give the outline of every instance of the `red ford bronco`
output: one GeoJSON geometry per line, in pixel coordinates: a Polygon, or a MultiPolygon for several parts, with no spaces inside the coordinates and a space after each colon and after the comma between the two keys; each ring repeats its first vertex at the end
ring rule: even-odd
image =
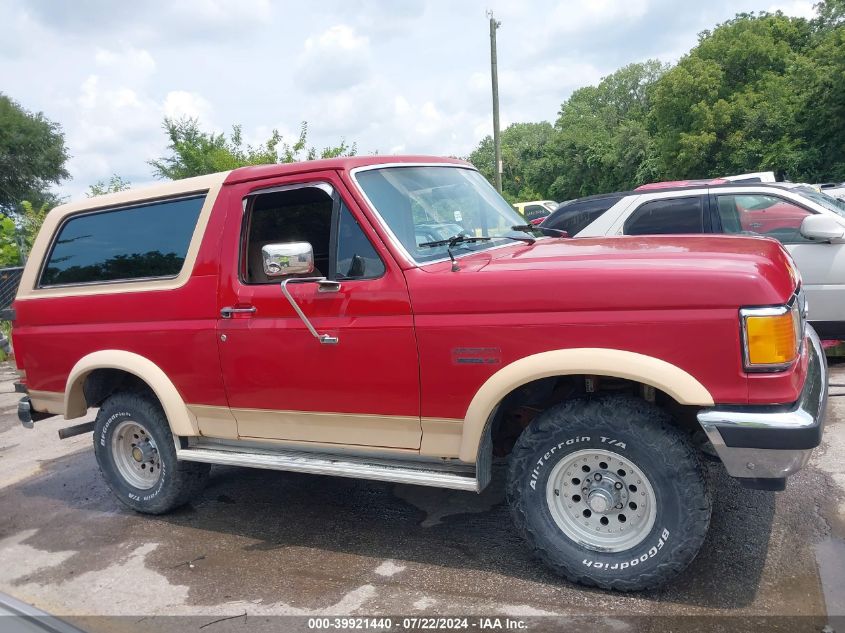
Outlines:
{"type": "Polygon", "coordinates": [[[21,376],[19,417],[26,427],[51,414],[77,419],[97,407],[96,421],[61,429],[61,437],[93,431],[96,460],[111,489],[124,504],[142,513],[166,513],[200,492],[214,463],[481,491],[490,482],[493,457],[509,457],[507,493],[516,527],[542,561],[571,581],[630,591],[664,583],[696,557],[708,527],[711,505],[700,456],[719,459],[729,474],[748,487],[778,490],[820,442],[827,394],[826,365],[816,334],[808,326],[799,275],[778,242],[760,238],[706,236],[569,239],[530,227],[466,162],[428,157],[361,157],[246,168],[68,203],[50,212],[35,242],[13,309],[13,340],[21,376]]]}

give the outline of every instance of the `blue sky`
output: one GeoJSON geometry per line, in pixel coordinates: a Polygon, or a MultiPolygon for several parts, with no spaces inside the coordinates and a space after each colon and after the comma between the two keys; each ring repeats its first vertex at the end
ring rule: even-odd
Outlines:
{"type": "Polygon", "coordinates": [[[198,116],[204,128],[222,131],[239,122],[249,143],[266,139],[273,127],[293,141],[301,121],[309,121],[311,145],[332,145],[341,138],[357,143],[359,153],[421,153],[465,155],[491,130],[488,8],[503,22],[498,37],[502,122],[555,120],[560,105],[575,88],[595,82],[626,63],[653,58],[672,63],[696,43],[698,33],[743,11],[780,10],[792,15],[812,16],[813,0],[712,0],[708,2],[667,0],[483,0],[326,0],[316,3],[263,0],[150,0],[143,2],[24,0],[0,0],[0,89],[30,110],[42,111],[65,128],[72,178],[59,188],[69,198],[81,197],[88,185],[116,173],[138,186],[152,179],[147,161],[165,154],[166,140],[160,126],[163,116],[198,116]]]}

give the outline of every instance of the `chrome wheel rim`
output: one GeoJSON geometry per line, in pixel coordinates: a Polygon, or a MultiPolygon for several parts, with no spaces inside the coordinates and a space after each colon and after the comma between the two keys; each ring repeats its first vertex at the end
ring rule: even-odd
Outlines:
{"type": "Polygon", "coordinates": [[[118,471],[125,481],[134,487],[143,490],[151,489],[158,482],[161,472],[161,463],[159,454],[154,440],[142,425],[130,420],[124,420],[118,424],[113,433],[111,445],[113,458],[118,471]]]}
{"type": "Polygon", "coordinates": [[[552,518],[566,536],[589,550],[604,552],[618,552],[630,549],[644,540],[653,527],[656,516],[656,499],[651,483],[640,468],[622,455],[602,449],[586,449],[572,453],[556,464],[549,476],[546,489],[547,502],[552,518]]]}

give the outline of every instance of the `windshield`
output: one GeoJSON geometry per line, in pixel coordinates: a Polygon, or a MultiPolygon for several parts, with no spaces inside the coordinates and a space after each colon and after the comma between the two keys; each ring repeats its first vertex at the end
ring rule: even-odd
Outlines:
{"type": "Polygon", "coordinates": [[[463,242],[454,246],[452,250],[455,255],[468,251],[484,250],[505,242],[500,236],[525,237],[524,233],[512,231],[512,226],[526,224],[524,220],[476,170],[453,166],[409,166],[405,167],[389,167],[365,170],[355,174],[358,184],[395,237],[416,262],[427,262],[448,257],[447,246],[426,247],[422,244],[446,239],[462,234],[468,237],[492,237],[490,241],[463,242]]]}
{"type": "Polygon", "coordinates": [[[841,216],[845,217],[845,203],[835,198],[824,193],[821,193],[809,188],[802,187],[797,189],[797,192],[801,195],[813,201],[827,209],[841,216]]]}

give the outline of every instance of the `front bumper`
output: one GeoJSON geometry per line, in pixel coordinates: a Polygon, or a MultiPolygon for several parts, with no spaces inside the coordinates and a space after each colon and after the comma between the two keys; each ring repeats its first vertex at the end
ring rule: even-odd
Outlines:
{"type": "Polygon", "coordinates": [[[697,417],[710,442],[730,475],[740,479],[746,487],[780,490],[784,489],[786,477],[796,472],[806,465],[813,449],[821,443],[828,392],[828,372],[826,359],[818,336],[811,326],[807,330],[809,362],[803,391],[798,401],[791,405],[740,406],[736,405],[718,406],[701,410],[697,417]]]}

